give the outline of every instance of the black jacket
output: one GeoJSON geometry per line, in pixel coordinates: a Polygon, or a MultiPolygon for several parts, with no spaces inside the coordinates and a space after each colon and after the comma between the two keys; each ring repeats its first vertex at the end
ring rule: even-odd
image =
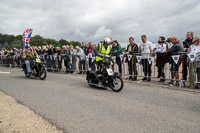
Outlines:
{"type": "Polygon", "coordinates": [[[126,52],[127,52],[131,53],[129,54],[138,53],[139,48],[137,44],[135,42],[132,46],[130,43],[127,47],[126,52]],[[131,47],[131,51],[129,51],[129,47],[131,47]]]}

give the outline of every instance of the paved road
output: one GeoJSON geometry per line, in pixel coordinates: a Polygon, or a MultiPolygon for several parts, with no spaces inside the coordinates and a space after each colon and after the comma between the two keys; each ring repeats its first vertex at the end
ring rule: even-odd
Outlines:
{"type": "Polygon", "coordinates": [[[0,74],[0,90],[13,97],[20,102],[58,127],[64,129],[65,132],[74,133],[131,133],[200,133],[200,95],[182,91],[138,85],[138,84],[125,83],[125,88],[119,93],[115,93],[109,90],[92,88],[88,87],[84,77],[80,76],[48,73],[48,78],[44,81],[33,78],[30,79],[25,77],[23,73],[20,69],[10,68],[4,68],[0,67],[0,71],[9,72],[0,74]]]}

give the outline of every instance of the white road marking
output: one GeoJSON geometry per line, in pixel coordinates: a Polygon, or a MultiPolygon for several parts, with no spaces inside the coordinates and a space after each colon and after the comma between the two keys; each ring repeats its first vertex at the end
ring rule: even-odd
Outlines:
{"type": "Polygon", "coordinates": [[[4,72],[0,71],[0,74],[10,74],[10,72],[4,72]]]}

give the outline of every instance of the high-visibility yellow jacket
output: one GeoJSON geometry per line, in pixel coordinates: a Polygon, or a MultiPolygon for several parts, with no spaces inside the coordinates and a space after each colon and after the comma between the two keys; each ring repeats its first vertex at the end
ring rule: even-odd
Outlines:
{"type": "MultiPolygon", "coordinates": [[[[103,43],[99,43],[98,46],[98,51],[99,55],[105,56],[103,55],[105,54],[109,54],[112,48],[112,45],[108,45],[107,50],[104,46],[103,43]]],[[[96,56],[96,62],[103,61],[104,61],[103,58],[102,58],[98,56],[96,56]]]]}

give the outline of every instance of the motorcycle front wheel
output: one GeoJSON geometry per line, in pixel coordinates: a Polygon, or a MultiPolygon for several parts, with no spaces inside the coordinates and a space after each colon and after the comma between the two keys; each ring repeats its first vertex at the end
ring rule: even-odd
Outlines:
{"type": "Polygon", "coordinates": [[[114,76],[113,79],[113,81],[110,87],[112,90],[112,91],[117,92],[119,92],[123,89],[124,83],[121,77],[117,76],[114,76]]]}
{"type": "Polygon", "coordinates": [[[43,80],[46,78],[47,74],[47,72],[44,66],[42,66],[38,76],[39,76],[40,79],[43,80]]]}

